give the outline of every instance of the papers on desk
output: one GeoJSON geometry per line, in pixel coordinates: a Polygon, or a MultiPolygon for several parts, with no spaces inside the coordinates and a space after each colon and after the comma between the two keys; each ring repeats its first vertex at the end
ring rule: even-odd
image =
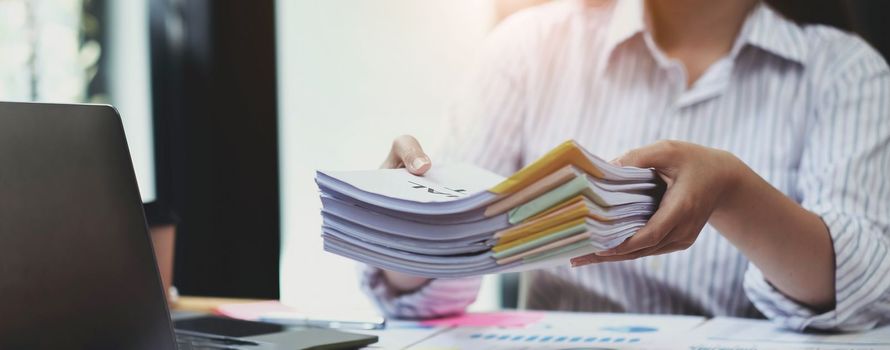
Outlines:
{"type": "Polygon", "coordinates": [[[867,350],[890,349],[890,326],[888,326],[865,332],[838,334],[826,334],[799,332],[784,329],[772,322],[765,320],[756,320],[736,318],[719,317],[711,320],[691,332],[683,338],[686,344],[677,344],[669,349],[716,350],[724,349],[777,350],[781,349],[796,350],[867,350]]]}
{"type": "Polygon", "coordinates": [[[664,185],[653,170],[615,166],[585,151],[572,141],[567,141],[507,179],[468,164],[436,165],[423,176],[415,176],[402,169],[389,169],[362,171],[317,171],[316,181],[321,191],[324,247],[328,251],[378,267],[426,277],[458,277],[527,270],[566,264],[570,258],[614,248],[642,227],[657,207],[664,185]]]}
{"type": "MultiPolygon", "coordinates": [[[[658,350],[890,350],[890,326],[864,332],[840,334],[801,333],[781,328],[776,323],[766,320],[760,320],[720,317],[709,320],[696,316],[678,316],[564,312],[541,312],[535,314],[541,318],[520,327],[506,326],[468,326],[462,323],[454,327],[423,327],[421,323],[395,322],[387,330],[361,332],[380,336],[381,341],[386,341],[386,349],[438,350],[574,349],[635,349],[658,350]]],[[[497,314],[510,315],[516,312],[487,312],[483,318],[488,319],[497,314]]],[[[472,313],[468,319],[476,318],[472,313]]]]}
{"type": "Polygon", "coordinates": [[[487,312],[467,313],[455,316],[420,321],[420,325],[434,327],[444,326],[453,327],[489,327],[512,328],[522,328],[537,323],[546,317],[547,313],[534,311],[497,311],[493,312],[487,312]]]}
{"type": "Polygon", "coordinates": [[[543,319],[523,329],[492,327],[461,327],[442,332],[411,347],[417,350],[456,350],[471,349],[475,350],[528,349],[648,349],[657,344],[677,340],[665,338],[685,333],[704,322],[704,317],[688,316],[667,316],[616,314],[548,312],[543,319]]]}
{"type": "Polygon", "coordinates": [[[413,349],[416,345],[441,334],[452,330],[452,328],[446,327],[432,327],[420,326],[411,321],[395,321],[389,320],[386,329],[378,330],[351,330],[348,332],[378,336],[378,342],[362,349],[368,350],[375,349],[390,350],[413,349]]]}

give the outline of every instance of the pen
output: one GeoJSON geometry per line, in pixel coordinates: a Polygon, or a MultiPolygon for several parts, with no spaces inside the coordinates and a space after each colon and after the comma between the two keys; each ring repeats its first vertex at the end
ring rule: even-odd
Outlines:
{"type": "Polygon", "coordinates": [[[381,329],[385,328],[386,320],[382,317],[353,318],[351,319],[328,319],[314,318],[295,313],[285,312],[274,312],[260,316],[260,321],[279,324],[289,326],[298,326],[316,328],[349,329],[359,329],[368,330],[381,329]]]}

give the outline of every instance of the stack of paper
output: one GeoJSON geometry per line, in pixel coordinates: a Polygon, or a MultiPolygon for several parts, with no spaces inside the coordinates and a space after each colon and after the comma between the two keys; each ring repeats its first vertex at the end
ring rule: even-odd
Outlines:
{"type": "Polygon", "coordinates": [[[664,185],[653,170],[615,166],[592,155],[572,141],[567,141],[528,166],[506,179],[479,168],[467,165],[436,165],[423,176],[415,176],[403,169],[387,169],[364,171],[318,171],[316,181],[321,191],[324,247],[328,251],[381,268],[427,277],[457,277],[533,269],[568,263],[570,258],[614,248],[642,227],[657,207],[664,185]]]}

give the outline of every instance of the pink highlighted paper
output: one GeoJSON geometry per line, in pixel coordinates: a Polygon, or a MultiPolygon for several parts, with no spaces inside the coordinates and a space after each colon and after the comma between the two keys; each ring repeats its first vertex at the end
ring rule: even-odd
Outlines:
{"type": "Polygon", "coordinates": [[[294,309],[281,303],[278,301],[262,301],[264,302],[241,303],[221,305],[214,309],[215,314],[232,318],[256,321],[271,313],[294,312],[294,309]]]}
{"type": "MultiPolygon", "coordinates": [[[[545,317],[545,313],[528,311],[501,311],[497,312],[469,313],[457,316],[419,321],[420,325],[428,327],[487,327],[520,328],[536,323],[545,317]]],[[[213,312],[218,315],[239,319],[256,321],[271,313],[294,312],[294,309],[277,301],[258,302],[220,305],[213,312]]]]}
{"type": "Polygon", "coordinates": [[[469,313],[457,316],[421,321],[420,325],[436,327],[438,326],[465,327],[492,327],[515,328],[521,328],[537,322],[545,317],[545,313],[541,312],[513,311],[503,311],[499,312],[469,313]]]}

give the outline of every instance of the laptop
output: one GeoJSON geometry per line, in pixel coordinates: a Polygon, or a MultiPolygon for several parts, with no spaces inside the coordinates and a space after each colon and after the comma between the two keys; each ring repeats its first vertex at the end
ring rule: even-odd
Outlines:
{"type": "Polygon", "coordinates": [[[264,323],[205,317],[180,321],[188,330],[175,335],[147,229],[140,195],[120,118],[113,106],[0,102],[0,349],[297,349],[304,348],[327,349],[356,348],[376,342],[376,337],[322,329],[290,329],[264,323]]]}

